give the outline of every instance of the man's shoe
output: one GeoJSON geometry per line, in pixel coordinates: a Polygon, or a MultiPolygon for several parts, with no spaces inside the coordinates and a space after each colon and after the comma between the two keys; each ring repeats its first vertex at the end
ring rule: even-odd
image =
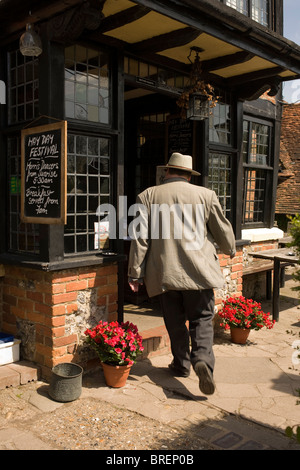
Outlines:
{"type": "Polygon", "coordinates": [[[215,384],[211,370],[208,367],[204,362],[200,361],[195,364],[194,368],[195,372],[199,378],[199,387],[201,392],[206,395],[210,395],[214,393],[215,389],[215,384]]]}
{"type": "Polygon", "coordinates": [[[175,366],[173,362],[168,366],[173,375],[173,376],[178,377],[189,377],[190,373],[190,371],[181,369],[175,366]]]}

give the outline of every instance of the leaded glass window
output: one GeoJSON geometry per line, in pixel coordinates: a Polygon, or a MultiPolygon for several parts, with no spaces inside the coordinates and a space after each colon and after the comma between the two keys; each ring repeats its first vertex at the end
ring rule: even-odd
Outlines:
{"type": "Polygon", "coordinates": [[[244,177],[243,200],[243,224],[264,222],[265,214],[265,209],[268,195],[267,190],[268,181],[271,177],[273,170],[271,158],[271,147],[272,127],[266,124],[245,120],[243,124],[243,147],[244,177]]]}
{"type": "Polygon", "coordinates": [[[96,224],[98,223],[97,209],[100,204],[108,204],[110,200],[111,186],[110,176],[111,158],[111,143],[109,138],[83,135],[75,135],[69,133],[68,138],[67,185],[67,224],[65,227],[65,254],[72,254],[92,251],[98,249],[97,241],[98,233],[96,224]]]}
{"type": "Polygon", "coordinates": [[[21,207],[21,160],[20,137],[13,136],[8,138],[7,144],[8,142],[7,152],[8,156],[9,200],[9,243],[8,241],[9,250],[15,252],[22,252],[39,253],[39,226],[36,224],[23,223],[20,219],[21,207]]]}
{"type": "Polygon", "coordinates": [[[91,49],[77,45],[73,45],[65,49],[65,116],[68,118],[97,123],[106,124],[110,124],[111,90],[110,67],[109,57],[108,53],[102,51],[91,49]]]}
{"type": "Polygon", "coordinates": [[[269,20],[270,12],[269,14],[270,4],[270,0],[218,0],[221,2],[247,16],[251,18],[264,26],[269,27],[269,20]]]}
{"type": "Polygon", "coordinates": [[[24,57],[18,49],[17,51],[8,52],[8,66],[9,70],[8,77],[8,120],[9,124],[13,124],[28,120],[31,120],[38,116],[39,83],[38,74],[38,59],[33,57],[24,57]]]}
{"type": "Polygon", "coordinates": [[[213,190],[216,194],[218,198],[222,208],[225,216],[230,220],[232,220],[232,203],[231,199],[232,195],[231,160],[231,155],[218,152],[209,152],[209,162],[208,187],[213,190]]]}
{"type": "Polygon", "coordinates": [[[216,143],[230,145],[231,141],[231,125],[232,127],[231,118],[231,106],[222,101],[222,98],[220,98],[215,107],[210,109],[209,126],[209,141],[216,143]]]}
{"type": "Polygon", "coordinates": [[[268,26],[269,22],[269,1],[267,0],[252,0],[251,11],[251,15],[252,19],[265,26],[268,26]]]}
{"type": "Polygon", "coordinates": [[[244,14],[244,15],[248,15],[248,0],[225,0],[224,2],[226,5],[231,7],[244,14]]]}

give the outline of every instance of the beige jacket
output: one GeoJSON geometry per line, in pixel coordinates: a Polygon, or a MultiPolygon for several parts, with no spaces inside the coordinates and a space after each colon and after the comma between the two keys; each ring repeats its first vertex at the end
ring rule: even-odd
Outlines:
{"type": "MultiPolygon", "coordinates": [[[[158,186],[148,188],[138,196],[137,202],[145,207],[148,220],[148,237],[132,239],[129,256],[128,277],[135,279],[144,279],[149,297],[155,296],[169,290],[198,290],[212,288],[220,288],[224,285],[224,281],[215,247],[215,242],[221,251],[232,257],[235,253],[235,239],[231,224],[224,216],[215,192],[203,187],[191,184],[182,178],[173,178],[158,186]],[[166,213],[158,211],[160,215],[160,224],[164,220],[170,228],[170,237],[166,231],[164,236],[151,235],[151,229],[154,223],[154,207],[162,207],[162,203],[170,207],[175,204],[181,208],[183,214],[191,215],[193,224],[187,231],[182,224],[188,219],[176,216],[176,225],[173,221],[172,211],[170,219],[171,223],[167,223],[166,213]],[[178,232],[182,228],[181,236],[178,232]],[[196,243],[192,244],[193,238],[196,243]]],[[[157,224],[157,211],[155,218],[157,224]]]]}

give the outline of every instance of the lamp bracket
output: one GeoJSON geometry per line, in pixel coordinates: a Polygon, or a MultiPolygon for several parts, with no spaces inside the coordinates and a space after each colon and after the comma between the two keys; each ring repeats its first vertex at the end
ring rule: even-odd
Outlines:
{"type": "Polygon", "coordinates": [[[192,60],[190,59],[192,52],[195,52],[196,53],[196,57],[198,57],[198,54],[205,51],[201,48],[197,46],[193,46],[190,48],[190,52],[188,58],[188,59],[192,64],[192,60]]]}

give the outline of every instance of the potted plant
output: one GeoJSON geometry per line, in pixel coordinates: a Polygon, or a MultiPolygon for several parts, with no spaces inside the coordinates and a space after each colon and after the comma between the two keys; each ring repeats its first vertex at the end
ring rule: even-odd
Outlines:
{"type": "Polygon", "coordinates": [[[239,344],[245,344],[251,329],[258,330],[264,327],[268,329],[273,328],[275,321],[270,318],[270,314],[262,312],[261,304],[251,299],[247,299],[241,295],[237,297],[228,297],[223,303],[222,307],[219,311],[218,314],[221,320],[220,326],[226,330],[230,329],[232,342],[239,344]]]}
{"type": "Polygon", "coordinates": [[[101,362],[105,378],[107,385],[114,387],[122,387],[126,383],[131,367],[136,361],[137,357],[144,349],[142,345],[142,338],[139,334],[136,326],[129,322],[120,322],[114,321],[109,323],[101,321],[93,328],[88,329],[84,332],[87,337],[86,340],[96,352],[101,362]]]}

